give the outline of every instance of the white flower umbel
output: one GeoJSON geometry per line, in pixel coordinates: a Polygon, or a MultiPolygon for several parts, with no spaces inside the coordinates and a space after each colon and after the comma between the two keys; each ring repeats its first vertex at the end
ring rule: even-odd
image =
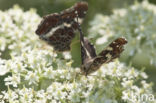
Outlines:
{"type": "Polygon", "coordinates": [[[148,65],[152,64],[155,69],[156,65],[156,52],[155,54],[156,48],[156,28],[155,30],[156,24],[156,6],[152,4],[148,3],[148,1],[146,0],[141,3],[136,2],[135,4],[131,6],[124,9],[122,9],[114,10],[113,14],[109,16],[104,15],[100,14],[96,15],[93,21],[90,22],[91,27],[89,30],[89,37],[96,39],[95,41],[98,49],[100,49],[97,51],[101,51],[104,47],[104,43],[106,46],[109,40],[110,42],[114,39],[122,36],[126,38],[128,42],[125,49],[124,56],[124,60],[130,62],[128,61],[134,60],[134,63],[138,65],[138,64],[142,66],[144,65],[148,65]]]}
{"type": "MultiPolygon", "coordinates": [[[[131,67],[128,67],[116,60],[117,61],[107,64],[103,65],[98,71],[94,73],[87,77],[83,75],[79,74],[78,70],[71,67],[70,63],[67,63],[66,60],[62,60],[58,59],[56,54],[51,50],[42,50],[35,49],[24,52],[19,56],[12,57],[10,60],[6,60],[4,66],[6,66],[11,75],[5,78],[5,84],[9,87],[7,91],[1,92],[2,101],[7,101],[15,103],[23,101],[28,102],[32,102],[32,101],[45,103],[47,102],[74,103],[78,102],[83,103],[96,103],[94,102],[103,103],[120,103],[124,101],[128,103],[132,103],[133,96],[128,94],[140,95],[145,94],[150,95],[154,95],[152,89],[152,85],[145,82],[147,77],[145,73],[137,70],[131,67]],[[7,62],[9,62],[9,66],[7,62]]],[[[138,103],[146,102],[146,100],[142,101],[137,100],[138,103]]],[[[154,103],[154,101],[147,100],[147,102],[154,103]]]]}
{"type": "Polygon", "coordinates": [[[41,46],[38,39],[37,34],[36,36],[35,31],[41,19],[36,13],[37,12],[33,9],[29,10],[30,11],[25,12],[19,7],[16,4],[13,8],[3,12],[4,11],[0,11],[0,51],[3,58],[7,58],[10,56],[9,53],[10,52],[15,55],[17,55],[21,53],[22,51],[26,51],[30,48],[33,48],[34,46],[38,47],[41,46]]]}

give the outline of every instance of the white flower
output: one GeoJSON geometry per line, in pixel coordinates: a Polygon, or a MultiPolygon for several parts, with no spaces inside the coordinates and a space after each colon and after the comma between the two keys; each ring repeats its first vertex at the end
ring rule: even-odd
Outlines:
{"type": "Polygon", "coordinates": [[[35,83],[39,82],[39,78],[36,71],[34,74],[34,72],[28,71],[27,76],[26,74],[25,80],[28,80],[29,81],[29,85],[33,84],[37,84],[35,83]]]}
{"type": "Polygon", "coordinates": [[[70,52],[63,52],[63,55],[65,59],[71,59],[71,55],[70,52]]]}
{"type": "Polygon", "coordinates": [[[50,79],[54,79],[55,75],[56,75],[56,71],[53,70],[53,67],[48,67],[50,68],[46,68],[45,71],[44,76],[50,79]]]}
{"type": "Polygon", "coordinates": [[[0,76],[5,75],[8,71],[9,73],[9,69],[7,69],[7,66],[5,64],[6,61],[1,59],[0,57],[0,76]]]}
{"type": "Polygon", "coordinates": [[[9,76],[7,78],[6,77],[4,81],[7,82],[4,84],[8,86],[11,85],[14,87],[18,87],[17,86],[21,81],[21,79],[20,74],[15,74],[17,75],[9,76]]]}
{"type": "Polygon", "coordinates": [[[21,53],[21,51],[27,51],[27,47],[25,46],[29,46],[31,48],[36,46],[40,47],[42,45],[38,42],[38,38],[34,32],[41,18],[36,14],[35,10],[31,9],[30,11],[25,12],[20,8],[16,5],[11,9],[8,9],[10,10],[4,12],[0,11],[0,16],[1,16],[0,20],[1,24],[0,22],[1,29],[0,27],[1,34],[0,39],[0,50],[3,51],[7,49],[9,49],[12,54],[17,55],[21,53]]]}

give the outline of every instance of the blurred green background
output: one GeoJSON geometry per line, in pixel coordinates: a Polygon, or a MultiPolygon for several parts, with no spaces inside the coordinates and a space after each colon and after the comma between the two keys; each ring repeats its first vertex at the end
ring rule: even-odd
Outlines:
{"type": "MultiPolygon", "coordinates": [[[[60,12],[60,11],[70,7],[71,6],[75,3],[79,1],[84,1],[88,2],[89,6],[89,11],[87,13],[87,17],[86,15],[85,22],[82,24],[85,25],[85,30],[83,31],[86,31],[88,27],[88,21],[93,19],[93,18],[97,13],[108,14],[108,15],[111,14],[113,9],[119,8],[123,8],[128,6],[134,3],[135,0],[95,0],[97,1],[93,0],[0,0],[0,10],[6,10],[12,7],[13,7],[13,5],[17,4],[25,10],[25,11],[30,9],[31,8],[35,8],[40,16],[43,16],[52,13],[56,12],[60,12]]],[[[156,0],[149,0],[150,3],[156,3],[156,0]]],[[[140,2],[143,0],[136,0],[140,2]]]]}
{"type": "MultiPolygon", "coordinates": [[[[29,10],[30,8],[34,8],[38,11],[37,12],[41,17],[48,14],[56,12],[59,12],[65,9],[70,7],[77,2],[83,0],[0,0],[0,10],[6,10],[12,7],[13,7],[13,5],[17,4],[25,11],[29,10]]],[[[88,2],[89,6],[89,10],[88,11],[84,22],[82,26],[83,31],[86,36],[87,36],[87,31],[89,27],[89,21],[93,20],[94,16],[99,13],[105,14],[106,15],[110,15],[112,14],[112,10],[118,8],[123,8],[128,6],[134,3],[135,0],[84,0],[84,1],[88,2]]],[[[148,75],[153,77],[153,74],[154,76],[156,72],[150,71],[151,70],[147,71],[148,75]]],[[[78,59],[76,59],[76,63],[78,63],[74,65],[80,64],[81,61],[80,58],[78,59]]],[[[149,0],[150,3],[156,4],[156,0],[149,0]]],[[[153,81],[156,79],[151,77],[149,81],[153,81]]],[[[1,77],[0,80],[1,84],[2,83],[4,78],[1,77]]],[[[75,47],[76,49],[72,51],[74,52],[79,50],[77,50],[78,48],[78,47],[75,47]]],[[[75,40],[76,42],[78,39],[78,37],[76,37],[75,40]]],[[[137,0],[140,2],[143,0],[137,0]]],[[[136,67],[137,67],[139,68],[140,67],[136,65],[136,67]]],[[[77,52],[77,53],[78,54],[80,52],[77,52]]],[[[74,58],[79,58],[77,57],[76,57],[74,58]]]]}
{"type": "MultiPolygon", "coordinates": [[[[108,15],[111,14],[113,9],[126,7],[132,4],[136,0],[95,0],[97,1],[93,0],[0,0],[0,10],[6,10],[12,7],[13,7],[14,4],[17,4],[25,10],[25,11],[30,9],[31,8],[35,8],[40,16],[43,16],[52,13],[56,12],[60,12],[60,11],[70,7],[71,6],[75,3],[79,1],[84,1],[88,2],[89,6],[89,11],[88,9],[87,15],[83,24],[84,28],[85,27],[83,31],[86,33],[88,26],[88,21],[92,20],[95,15],[99,13],[106,14],[108,15]]],[[[152,3],[156,3],[156,1],[154,0],[148,0],[152,3]]],[[[143,0],[137,0],[141,2],[143,0]]]]}

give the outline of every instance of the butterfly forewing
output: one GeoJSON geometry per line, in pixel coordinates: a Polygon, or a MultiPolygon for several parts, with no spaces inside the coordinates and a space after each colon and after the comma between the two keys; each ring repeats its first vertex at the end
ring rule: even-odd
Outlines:
{"type": "Polygon", "coordinates": [[[43,17],[43,18],[36,31],[36,34],[39,35],[40,39],[44,40],[54,47],[54,50],[59,51],[65,51],[70,50],[70,45],[72,40],[75,36],[75,32],[78,28],[77,22],[76,19],[77,18],[79,19],[78,23],[81,24],[82,21],[85,16],[86,13],[88,9],[88,4],[85,2],[79,2],[70,8],[63,11],[59,13],[54,13],[43,17]]]}

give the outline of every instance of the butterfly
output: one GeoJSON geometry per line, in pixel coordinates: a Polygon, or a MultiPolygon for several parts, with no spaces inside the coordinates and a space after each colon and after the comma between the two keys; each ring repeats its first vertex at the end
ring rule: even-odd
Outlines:
{"type": "Polygon", "coordinates": [[[85,39],[81,29],[80,25],[79,24],[78,29],[80,33],[80,37],[81,53],[81,58],[82,62],[81,67],[81,74],[85,75],[86,76],[96,71],[100,68],[102,64],[111,62],[112,61],[120,56],[120,55],[124,50],[124,46],[127,42],[127,40],[123,37],[121,37],[116,39],[112,42],[103,50],[97,55],[95,50],[94,45],[92,45],[86,37],[85,39]]]}
{"type": "Polygon", "coordinates": [[[82,21],[84,18],[88,9],[88,3],[86,2],[78,2],[73,6],[59,13],[55,13],[45,16],[44,16],[42,20],[38,26],[37,30],[35,31],[39,38],[45,41],[52,46],[53,46],[54,50],[57,51],[61,52],[70,50],[70,45],[72,40],[75,36],[75,33],[78,28],[78,27],[76,19],[77,17],[79,21],[78,22],[80,25],[82,22],[82,21]]]}
{"type": "Polygon", "coordinates": [[[110,62],[119,57],[120,55],[123,51],[124,50],[123,47],[127,42],[127,41],[124,37],[118,38],[108,45],[102,52],[97,55],[95,50],[94,45],[92,45],[86,37],[85,39],[80,26],[80,23],[81,25],[83,19],[85,16],[88,9],[88,4],[85,2],[79,2],[74,5],[74,6],[59,13],[54,13],[43,17],[43,19],[39,25],[36,31],[36,33],[40,38],[41,39],[45,41],[54,47],[54,50],[62,52],[65,51],[70,50],[70,47],[71,41],[75,36],[75,31],[79,30],[80,34],[81,54],[82,65],[81,66],[81,73],[87,76],[88,75],[98,70],[102,64],[110,62]]]}

